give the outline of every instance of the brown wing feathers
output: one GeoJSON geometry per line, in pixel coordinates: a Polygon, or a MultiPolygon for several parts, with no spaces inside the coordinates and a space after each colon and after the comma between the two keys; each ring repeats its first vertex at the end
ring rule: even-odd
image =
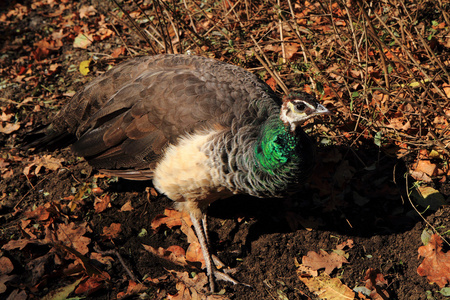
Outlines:
{"type": "Polygon", "coordinates": [[[133,59],[115,67],[85,86],[56,117],[52,124],[52,130],[56,136],[69,132],[76,135],[78,139],[72,146],[75,153],[86,158],[96,168],[110,170],[110,173],[135,179],[151,176],[151,170],[161,156],[166,145],[176,142],[181,135],[192,133],[196,130],[226,128],[235,131],[239,126],[236,121],[259,119],[257,107],[251,107],[250,99],[258,99],[263,89],[254,87],[261,84],[254,76],[250,78],[238,68],[200,57],[162,55],[133,59]]]}

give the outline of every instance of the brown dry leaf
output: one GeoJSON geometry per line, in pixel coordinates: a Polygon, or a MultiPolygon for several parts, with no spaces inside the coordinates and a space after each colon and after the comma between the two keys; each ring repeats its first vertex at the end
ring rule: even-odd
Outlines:
{"type": "Polygon", "coordinates": [[[186,252],[186,260],[192,262],[200,262],[202,265],[201,269],[205,268],[205,262],[201,248],[200,244],[197,242],[195,242],[190,244],[186,252]]]}
{"type": "Polygon", "coordinates": [[[194,243],[199,243],[198,240],[198,239],[194,231],[190,225],[184,220],[182,220],[181,231],[187,236],[187,240],[189,244],[194,243]]]}
{"type": "Polygon", "coordinates": [[[0,124],[0,133],[9,134],[10,134],[15,131],[19,129],[20,128],[20,124],[18,123],[7,123],[3,126],[4,125],[0,124]]]}
{"type": "Polygon", "coordinates": [[[354,244],[354,241],[350,239],[346,240],[348,241],[342,242],[342,243],[337,245],[336,248],[338,250],[342,250],[346,247],[351,248],[353,248],[354,244]]]}
{"type": "Polygon", "coordinates": [[[26,219],[34,219],[40,221],[44,221],[49,219],[50,218],[50,214],[49,207],[43,206],[39,206],[33,210],[24,212],[24,215],[26,219]]]}
{"type": "Polygon", "coordinates": [[[90,238],[83,236],[87,231],[86,227],[87,223],[85,222],[78,225],[72,222],[68,224],[59,224],[56,234],[57,236],[57,241],[63,242],[67,246],[72,248],[77,251],[81,254],[84,255],[89,252],[88,246],[92,240],[90,238]]]}
{"type": "Polygon", "coordinates": [[[450,84],[444,83],[442,86],[443,89],[448,99],[450,99],[450,84]]]}
{"type": "Polygon", "coordinates": [[[145,290],[149,288],[141,283],[137,283],[131,280],[129,280],[129,283],[126,292],[121,292],[117,294],[117,299],[120,299],[125,297],[129,297],[145,291],[145,290]]]}
{"type": "Polygon", "coordinates": [[[170,261],[174,263],[182,266],[186,266],[187,265],[186,261],[185,250],[178,246],[171,246],[167,249],[160,247],[156,249],[148,245],[143,244],[144,248],[149,252],[157,256],[170,261]]]}
{"type": "Polygon", "coordinates": [[[35,157],[35,158],[31,163],[31,164],[25,167],[23,172],[26,176],[30,174],[34,174],[35,175],[39,174],[40,170],[43,168],[54,171],[60,169],[58,168],[62,168],[62,163],[65,159],[55,158],[54,158],[50,155],[45,155],[41,157],[35,157]],[[35,170],[33,172],[31,171],[32,167],[35,167],[35,170]]]}
{"type": "Polygon", "coordinates": [[[0,257],[0,275],[3,275],[8,274],[14,270],[14,267],[10,259],[4,256],[2,257],[0,257]]]}
{"type": "Polygon", "coordinates": [[[117,48],[111,53],[111,57],[115,58],[119,58],[118,57],[125,54],[126,52],[126,48],[122,46],[122,47],[117,48]]]}
{"type": "Polygon", "coordinates": [[[419,247],[418,252],[419,256],[425,257],[422,263],[418,266],[417,273],[421,276],[426,276],[430,283],[436,283],[442,289],[446,284],[450,283],[450,251],[444,253],[442,250],[442,240],[440,236],[436,234],[433,234],[430,239],[429,243],[427,245],[419,247]]]}
{"type": "Polygon", "coordinates": [[[97,11],[92,4],[91,6],[84,5],[80,8],[79,13],[80,19],[84,18],[88,18],[95,15],[97,11]]]}
{"type": "Polygon", "coordinates": [[[343,263],[348,263],[347,259],[343,256],[340,255],[335,252],[333,252],[330,254],[321,249],[319,254],[313,251],[308,251],[307,256],[303,256],[302,260],[302,264],[306,266],[310,267],[314,270],[318,270],[324,268],[326,274],[330,274],[335,268],[341,268],[343,263]]]}
{"type": "MultiPolygon", "coordinates": [[[[1,294],[7,291],[8,287],[6,285],[7,282],[11,281],[17,277],[16,275],[0,275],[0,294],[1,294]]],[[[14,292],[10,294],[10,300],[11,299],[16,299],[18,298],[11,297],[11,294],[12,296],[14,292]]],[[[26,300],[26,297],[23,299],[26,300]]]]}
{"type": "Polygon", "coordinates": [[[112,262],[114,262],[114,260],[112,257],[108,256],[104,256],[101,254],[96,252],[92,252],[90,255],[90,259],[95,260],[105,265],[111,266],[112,262]]]}
{"type": "Polygon", "coordinates": [[[270,77],[270,78],[266,80],[266,84],[270,86],[270,88],[274,91],[276,91],[277,84],[275,79],[272,77],[270,77]]]}
{"type": "Polygon", "coordinates": [[[130,211],[134,210],[133,209],[132,205],[130,200],[126,202],[120,209],[121,212],[130,211]]]}
{"type": "Polygon", "coordinates": [[[434,176],[437,168],[437,165],[433,163],[430,162],[430,160],[419,160],[415,166],[414,171],[419,172],[421,172],[426,174],[429,176],[434,176]]]}
{"type": "Polygon", "coordinates": [[[299,274],[299,279],[307,286],[310,291],[316,295],[321,299],[336,300],[351,299],[355,299],[355,294],[352,289],[345,285],[337,278],[331,278],[327,273],[323,273],[316,277],[304,277],[299,274]]]}
{"type": "Polygon", "coordinates": [[[397,118],[393,118],[389,120],[389,124],[386,126],[389,128],[396,129],[394,130],[406,131],[410,129],[411,127],[410,121],[409,120],[405,120],[403,117],[399,117],[397,118]]]}
{"type": "Polygon", "coordinates": [[[287,60],[288,59],[292,59],[295,54],[298,53],[299,47],[300,49],[300,44],[294,43],[289,43],[285,45],[285,51],[287,60]]]}
{"type": "Polygon", "coordinates": [[[175,227],[176,226],[180,226],[183,224],[183,220],[189,225],[187,226],[192,226],[192,222],[190,218],[189,214],[172,209],[166,209],[164,213],[164,215],[159,215],[155,217],[151,224],[152,229],[154,230],[158,229],[161,225],[165,225],[169,228],[175,227]]]}
{"type": "Polygon", "coordinates": [[[372,291],[370,295],[371,299],[376,300],[382,300],[387,299],[389,298],[389,294],[386,289],[388,285],[388,281],[384,279],[384,277],[381,272],[377,269],[375,269],[369,268],[366,272],[364,279],[366,282],[365,287],[370,290],[372,291]]]}
{"type": "Polygon", "coordinates": [[[96,276],[92,276],[94,277],[89,277],[86,281],[79,284],[75,291],[76,294],[83,294],[88,293],[86,294],[91,294],[100,289],[104,286],[104,278],[96,276]]]}
{"type": "Polygon", "coordinates": [[[41,240],[27,239],[20,239],[18,240],[10,240],[9,242],[2,246],[2,249],[9,251],[10,250],[17,249],[22,250],[29,244],[37,244],[42,245],[47,243],[41,240]]]}
{"type": "Polygon", "coordinates": [[[121,224],[119,223],[113,223],[108,227],[104,227],[103,230],[103,236],[110,239],[116,238],[118,237],[120,232],[121,232],[121,224]]]}
{"type": "Polygon", "coordinates": [[[108,194],[101,197],[96,197],[94,203],[94,209],[96,213],[100,213],[104,211],[109,207],[111,207],[110,200],[111,202],[111,198],[108,194]]]}
{"type": "Polygon", "coordinates": [[[297,273],[299,276],[308,277],[314,277],[318,276],[318,271],[299,263],[297,259],[298,258],[294,258],[294,264],[297,268],[297,273]]]}
{"type": "Polygon", "coordinates": [[[205,286],[208,282],[207,274],[201,273],[197,274],[194,278],[190,278],[189,274],[186,272],[179,272],[171,271],[171,274],[178,280],[176,286],[178,293],[174,295],[168,295],[167,299],[176,300],[225,300],[230,299],[223,295],[207,295],[209,294],[205,288],[205,286]]]}

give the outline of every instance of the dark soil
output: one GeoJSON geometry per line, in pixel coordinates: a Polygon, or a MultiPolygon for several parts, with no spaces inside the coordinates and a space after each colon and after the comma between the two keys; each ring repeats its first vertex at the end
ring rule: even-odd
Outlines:
{"type": "MultiPolygon", "coordinates": [[[[234,277],[253,288],[219,282],[219,289],[224,289],[227,296],[234,299],[306,299],[315,297],[299,279],[296,272],[295,259],[299,261],[310,251],[325,250],[330,253],[339,244],[349,239],[354,240],[354,247],[347,250],[349,263],[333,271],[331,277],[338,277],[348,287],[364,286],[364,273],[370,268],[379,269],[389,283],[388,290],[391,299],[427,299],[427,294],[437,299],[444,299],[438,288],[416,273],[421,260],[416,249],[422,245],[421,235],[427,225],[406,197],[413,181],[406,182],[407,169],[404,162],[388,156],[374,146],[361,149],[352,149],[348,147],[318,147],[319,162],[311,180],[296,192],[284,199],[258,199],[246,196],[237,196],[214,203],[209,207],[208,216],[212,251],[227,265],[238,270],[234,277]]],[[[187,270],[146,252],[142,244],[166,248],[172,245],[187,246],[186,238],[178,228],[152,232],[150,222],[166,208],[171,207],[171,201],[162,195],[152,196],[146,188],[152,186],[150,182],[138,182],[102,177],[83,160],[73,156],[68,148],[49,152],[44,150],[29,154],[19,148],[20,141],[31,130],[45,124],[69,98],[64,93],[74,90],[106,68],[106,64],[95,65],[91,75],[84,77],[78,72],[66,72],[71,66],[89,58],[87,50],[72,49],[69,42],[47,57],[60,65],[57,72],[48,77],[38,61],[30,61],[30,53],[24,46],[32,47],[53,24],[44,22],[52,9],[47,4],[25,16],[23,21],[0,27],[0,67],[5,70],[21,56],[24,64],[36,77],[26,84],[19,83],[0,89],[3,111],[13,111],[20,120],[21,128],[13,133],[0,135],[1,156],[13,172],[7,176],[3,173],[0,184],[1,197],[0,216],[1,224],[0,247],[11,241],[29,237],[20,226],[26,212],[47,203],[54,203],[53,222],[81,223],[86,222],[91,230],[86,235],[103,251],[117,249],[138,279],[159,277],[169,275],[168,270],[187,270]],[[47,154],[63,159],[63,167],[56,171],[43,170],[36,176],[24,176],[23,171],[31,154],[40,157],[47,154]],[[94,194],[86,192],[72,211],[66,206],[86,183],[91,189],[95,184],[112,197],[111,206],[101,213],[94,213],[94,194]],[[118,237],[111,240],[103,237],[103,229],[114,223],[122,224],[122,231],[118,237]],[[123,212],[119,210],[127,201],[131,201],[134,210],[123,212]],[[35,94],[33,101],[23,106],[16,105],[24,99],[35,94]],[[149,233],[140,236],[144,228],[149,233]],[[16,101],[8,103],[5,98],[16,101]]],[[[48,260],[39,276],[33,266],[38,257],[44,257],[53,250],[47,245],[28,244],[25,248],[1,252],[13,262],[15,279],[8,282],[0,298],[5,299],[12,291],[24,290],[30,299],[38,299],[60,287],[73,282],[76,274],[69,275],[61,273],[65,266],[52,263],[48,260]]],[[[126,292],[129,277],[116,257],[111,267],[98,266],[110,275],[109,283],[87,297],[91,299],[115,299],[118,292],[126,292]]],[[[426,212],[426,220],[435,227],[450,225],[450,207],[446,206],[435,212],[426,212]]],[[[175,279],[170,278],[146,292],[149,296],[157,298],[158,292],[164,290],[174,295],[177,291],[175,279]]],[[[450,195],[449,183],[435,185],[447,199],[450,195]]],[[[35,221],[36,234],[43,234],[44,222],[35,221]]],[[[100,53],[111,46],[106,43],[99,43],[94,51],[100,53]]],[[[0,7],[4,11],[12,10],[16,1],[0,7]]]]}

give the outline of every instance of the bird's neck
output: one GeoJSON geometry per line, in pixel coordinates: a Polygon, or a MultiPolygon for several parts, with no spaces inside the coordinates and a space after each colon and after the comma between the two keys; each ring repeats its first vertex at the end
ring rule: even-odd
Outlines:
{"type": "Polygon", "coordinates": [[[262,171],[272,175],[279,174],[279,172],[288,171],[291,169],[291,164],[296,163],[299,159],[298,147],[300,142],[300,137],[290,130],[290,128],[283,123],[280,119],[273,119],[268,121],[261,128],[261,132],[254,149],[257,162],[262,171]]]}

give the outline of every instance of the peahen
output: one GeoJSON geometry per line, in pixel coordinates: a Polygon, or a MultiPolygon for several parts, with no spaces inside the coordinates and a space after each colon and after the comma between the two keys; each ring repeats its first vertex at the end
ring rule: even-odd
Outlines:
{"type": "Polygon", "coordinates": [[[293,93],[281,99],[263,82],[254,75],[239,67],[204,57],[181,55],[157,55],[131,59],[115,67],[86,85],[65,105],[45,131],[45,136],[29,146],[62,146],[61,141],[71,137],[72,149],[75,154],[83,157],[94,167],[108,174],[134,180],[153,180],[154,187],[174,201],[177,209],[189,213],[201,246],[209,278],[210,290],[214,292],[214,278],[235,281],[215,268],[208,249],[205,211],[209,204],[219,199],[242,193],[260,197],[279,197],[290,187],[302,182],[309,174],[314,164],[314,145],[302,129],[300,125],[309,118],[330,112],[307,93],[293,93]]]}

